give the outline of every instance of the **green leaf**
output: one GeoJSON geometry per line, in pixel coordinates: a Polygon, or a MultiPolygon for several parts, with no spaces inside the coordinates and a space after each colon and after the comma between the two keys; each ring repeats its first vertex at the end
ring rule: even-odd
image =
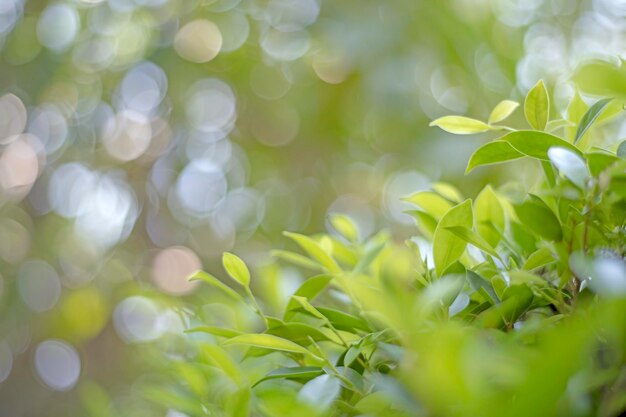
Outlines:
{"type": "Polygon", "coordinates": [[[539,268],[546,265],[556,261],[555,257],[552,253],[548,248],[544,247],[532,253],[527,259],[522,268],[530,272],[534,269],[539,268]]]}
{"type": "Polygon", "coordinates": [[[470,172],[475,168],[479,166],[495,164],[509,161],[521,158],[525,156],[524,154],[518,151],[505,141],[495,140],[497,141],[490,142],[482,146],[475,151],[470,158],[468,165],[466,169],[466,174],[470,172]]]}
{"type": "Polygon", "coordinates": [[[567,119],[575,125],[579,125],[585,113],[587,112],[588,108],[587,104],[582,100],[577,90],[571,100],[568,106],[567,111],[567,119]]]}
{"type": "Polygon", "coordinates": [[[311,340],[316,341],[328,341],[336,343],[340,343],[340,341],[333,333],[323,331],[323,328],[315,327],[305,323],[293,322],[283,323],[279,325],[275,324],[265,332],[268,334],[279,337],[296,343],[303,346],[307,346],[311,344],[311,340]]]}
{"type": "Polygon", "coordinates": [[[471,228],[473,223],[473,218],[471,200],[468,199],[449,210],[441,219],[435,231],[433,243],[433,254],[437,274],[441,277],[446,268],[458,260],[463,253],[467,244],[465,240],[458,237],[452,232],[448,228],[452,226],[459,226],[471,228]]]}
{"type": "Polygon", "coordinates": [[[249,287],[250,279],[250,273],[245,263],[240,258],[233,254],[228,252],[224,252],[222,259],[223,265],[226,271],[230,277],[241,285],[245,287],[249,287]]]}
{"type": "Polygon", "coordinates": [[[537,234],[549,240],[562,241],[562,229],[559,220],[550,208],[538,199],[532,199],[518,205],[514,205],[514,209],[517,216],[524,225],[537,234]]]}
{"type": "Polygon", "coordinates": [[[320,319],[325,322],[328,322],[327,318],[321,313],[312,305],[309,302],[305,297],[297,296],[293,295],[292,298],[296,303],[296,307],[298,305],[306,312],[310,315],[316,318],[320,319]]]}
{"type": "Polygon", "coordinates": [[[574,74],[572,78],[576,85],[584,92],[597,96],[614,96],[612,95],[626,96],[626,66],[622,64],[618,66],[605,61],[592,61],[579,67],[574,74]]]}
{"type": "Polygon", "coordinates": [[[545,131],[550,133],[556,131],[561,128],[566,128],[570,127],[575,126],[573,123],[567,120],[561,119],[557,119],[559,120],[552,120],[548,122],[546,126],[545,131]]]}
{"type": "Polygon", "coordinates": [[[567,149],[559,147],[553,147],[548,150],[548,156],[552,162],[562,174],[580,188],[585,189],[590,178],[590,174],[584,159],[577,154],[567,149]]]}
{"type": "Polygon", "coordinates": [[[366,321],[356,316],[334,309],[323,307],[318,307],[317,310],[326,317],[329,321],[336,329],[348,331],[360,330],[365,331],[372,331],[366,321]]]}
{"type": "Polygon", "coordinates": [[[199,326],[185,330],[185,333],[199,333],[197,332],[207,333],[216,336],[230,338],[243,334],[240,332],[232,329],[224,328],[209,326],[199,326]]]}
{"type": "Polygon", "coordinates": [[[580,122],[574,138],[574,143],[577,143],[580,139],[591,126],[604,110],[607,105],[614,99],[611,98],[605,98],[598,101],[591,106],[587,111],[582,118],[580,122]]]}
{"type": "Polygon", "coordinates": [[[450,226],[445,228],[452,232],[456,236],[462,239],[466,242],[491,255],[499,259],[500,257],[491,245],[487,241],[477,234],[472,230],[466,227],[460,226],[450,226]]]}
{"type": "Polygon", "coordinates": [[[362,351],[363,347],[359,345],[353,345],[347,350],[343,359],[343,365],[345,366],[349,366],[358,358],[362,351]]]}
{"type": "Polygon", "coordinates": [[[295,265],[313,270],[319,271],[323,271],[324,269],[321,265],[302,255],[290,251],[282,250],[274,250],[270,252],[272,256],[283,260],[291,263],[295,265]]]}
{"type": "Polygon", "coordinates": [[[218,289],[233,299],[237,301],[244,302],[243,297],[231,288],[212,275],[204,271],[197,271],[188,279],[193,280],[200,280],[218,289]]]}
{"type": "Polygon", "coordinates": [[[548,121],[550,107],[548,93],[546,87],[541,79],[528,93],[525,100],[524,107],[525,115],[528,122],[535,130],[544,130],[548,121]]]}
{"type": "Polygon", "coordinates": [[[504,210],[491,186],[487,185],[480,193],[477,197],[474,203],[474,212],[476,229],[481,236],[494,248],[501,240],[501,231],[505,229],[505,217],[504,210]]]}
{"type": "Polygon", "coordinates": [[[512,132],[502,136],[499,140],[508,142],[515,150],[525,155],[536,159],[549,161],[548,150],[552,147],[560,147],[565,148],[579,155],[582,154],[580,150],[570,143],[556,136],[543,132],[522,130],[520,131],[512,132]]]}
{"type": "Polygon", "coordinates": [[[500,301],[491,283],[475,272],[468,270],[466,273],[466,277],[471,289],[475,291],[480,292],[486,299],[491,301],[493,305],[494,304],[500,302],[500,301]]]}
{"type": "Polygon", "coordinates": [[[307,366],[302,367],[289,367],[281,368],[271,371],[262,378],[253,384],[252,387],[256,386],[262,382],[274,379],[288,379],[303,380],[307,381],[323,374],[324,372],[321,367],[307,366]]]}
{"type": "Polygon", "coordinates": [[[513,323],[518,320],[521,315],[525,313],[528,308],[531,304],[533,299],[533,294],[527,285],[513,285],[504,289],[501,303],[494,305],[480,314],[476,323],[485,327],[492,327],[497,328],[505,325],[512,326],[513,323]]]}
{"type": "Polygon", "coordinates": [[[432,121],[428,126],[437,126],[450,133],[457,134],[471,134],[485,132],[490,130],[490,126],[482,121],[462,116],[445,116],[432,121]]]}
{"type": "Polygon", "coordinates": [[[310,300],[312,300],[321,292],[328,286],[332,279],[331,275],[319,275],[309,278],[303,282],[299,288],[295,291],[294,295],[298,296],[305,297],[310,300]]]}
{"type": "Polygon", "coordinates": [[[314,356],[312,353],[300,345],[289,340],[276,336],[268,334],[244,334],[232,338],[223,342],[223,346],[238,345],[243,345],[256,347],[279,351],[295,353],[314,356]]]}
{"type": "Polygon", "coordinates": [[[329,217],[329,221],[335,230],[350,242],[354,243],[358,242],[359,238],[359,234],[358,229],[352,220],[348,216],[340,214],[331,214],[329,217]]]}
{"type": "Polygon", "coordinates": [[[457,204],[463,201],[463,196],[459,190],[455,187],[450,184],[443,182],[436,182],[431,185],[431,188],[437,193],[448,200],[456,204],[457,204]]]}
{"type": "Polygon", "coordinates": [[[285,236],[293,240],[312,258],[331,273],[337,273],[341,272],[341,268],[337,264],[335,260],[326,252],[318,242],[307,236],[295,233],[287,232],[282,232],[285,236]]]}
{"type": "Polygon", "coordinates": [[[489,124],[497,123],[505,119],[510,116],[519,105],[520,104],[516,102],[511,100],[503,100],[495,106],[490,115],[488,121],[489,124]]]}
{"type": "Polygon", "coordinates": [[[624,141],[622,141],[618,147],[616,153],[617,156],[621,158],[626,159],[626,140],[624,141]]]}
{"type": "Polygon", "coordinates": [[[402,200],[408,202],[417,206],[437,220],[438,220],[454,205],[451,201],[432,191],[422,191],[415,193],[410,196],[402,198],[402,200]]]}
{"type": "MultiPolygon", "coordinates": [[[[611,153],[597,152],[591,152],[584,155],[586,157],[591,175],[596,176],[609,167],[620,160],[618,157],[611,153]]],[[[624,151],[626,154],[626,145],[624,151]]]]}

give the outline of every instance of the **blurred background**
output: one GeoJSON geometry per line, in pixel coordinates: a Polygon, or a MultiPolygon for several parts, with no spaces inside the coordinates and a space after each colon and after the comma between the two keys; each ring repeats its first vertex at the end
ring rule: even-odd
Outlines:
{"type": "MultiPolygon", "coordinates": [[[[498,166],[463,175],[468,156],[486,137],[455,138],[427,126],[431,119],[451,113],[484,119],[502,98],[518,100],[542,77],[550,88],[556,116],[576,91],[570,77],[580,64],[591,59],[617,63],[626,56],[626,0],[385,0],[1,0],[0,5],[0,416],[183,416],[177,411],[157,408],[136,393],[137,384],[154,376],[161,351],[176,343],[186,324],[179,307],[202,304],[211,291],[186,280],[189,273],[202,268],[220,275],[222,251],[235,251],[255,269],[281,276],[280,285],[258,289],[268,300],[286,295],[301,278],[298,270],[274,267],[268,250],[285,246],[282,230],[313,233],[324,229],[328,213],[346,213],[357,221],[362,237],[387,227],[398,240],[415,232],[399,198],[441,180],[453,182],[469,197],[487,182],[499,183],[508,173],[498,166]]],[[[512,123],[523,123],[518,110],[512,123]]]]}

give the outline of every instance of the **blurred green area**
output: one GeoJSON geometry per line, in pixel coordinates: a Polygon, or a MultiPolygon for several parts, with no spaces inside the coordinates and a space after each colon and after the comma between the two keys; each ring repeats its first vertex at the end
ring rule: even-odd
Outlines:
{"type": "MultiPolygon", "coordinates": [[[[298,270],[276,266],[268,250],[286,245],[282,230],[311,233],[323,230],[328,213],[342,212],[354,218],[363,237],[387,227],[398,241],[416,230],[400,198],[444,179],[472,196],[487,182],[500,183],[512,175],[530,181],[522,165],[482,169],[464,177],[465,160],[485,138],[456,139],[427,127],[429,120],[451,113],[484,118],[501,98],[518,99],[541,78],[546,81],[557,110],[563,112],[574,93],[573,73],[587,103],[596,95],[626,96],[624,69],[607,63],[578,67],[591,58],[616,65],[624,54],[626,6],[619,0],[569,1],[511,0],[399,1],[237,0],[2,0],[0,14],[0,416],[110,416],[111,406],[125,416],[180,415],[147,402],[136,390],[143,381],[157,379],[162,352],[176,351],[186,319],[179,307],[202,304],[215,295],[186,279],[196,269],[216,270],[223,251],[235,251],[267,277],[267,287],[260,290],[268,307],[293,291],[302,277],[298,270]]],[[[622,126],[614,123],[606,137],[615,142],[624,135],[622,126]]],[[[218,309],[206,314],[232,314],[218,309]]],[[[246,317],[225,317],[226,323],[246,317]]]]}

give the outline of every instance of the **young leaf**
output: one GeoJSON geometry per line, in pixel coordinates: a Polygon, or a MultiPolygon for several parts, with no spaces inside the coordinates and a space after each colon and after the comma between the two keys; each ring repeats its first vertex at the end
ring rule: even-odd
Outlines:
{"type": "Polygon", "coordinates": [[[490,126],[483,122],[478,120],[462,116],[445,116],[432,121],[428,126],[437,126],[450,133],[457,134],[471,134],[485,132],[490,130],[490,126]]]}
{"type": "MultiPolygon", "coordinates": [[[[591,175],[596,176],[609,167],[620,160],[616,155],[611,153],[599,152],[591,152],[584,155],[587,160],[589,168],[591,175]]],[[[626,153],[626,146],[624,150],[626,153]]]]}
{"type": "Polygon", "coordinates": [[[413,204],[419,207],[438,221],[453,205],[450,201],[434,191],[420,191],[408,197],[401,198],[402,200],[413,204]]]}
{"type": "Polygon", "coordinates": [[[548,150],[548,156],[553,164],[571,181],[580,188],[584,189],[589,181],[590,175],[585,162],[579,155],[567,149],[559,147],[553,147],[548,150]]]}
{"type": "Polygon", "coordinates": [[[544,130],[548,121],[550,107],[548,94],[545,85],[541,79],[529,92],[525,98],[524,109],[526,118],[529,124],[536,130],[544,130]]]}
{"type": "Polygon", "coordinates": [[[250,279],[250,273],[247,267],[244,262],[240,258],[233,254],[228,252],[225,252],[222,259],[223,265],[226,271],[230,277],[241,285],[245,287],[249,287],[250,279]]]}
{"type": "Polygon", "coordinates": [[[317,271],[323,271],[324,269],[321,265],[302,255],[290,251],[282,250],[274,250],[270,252],[272,256],[302,267],[317,271]]]}
{"type": "Polygon", "coordinates": [[[354,332],[355,329],[366,331],[372,331],[366,321],[356,316],[334,309],[322,307],[318,307],[317,310],[326,317],[329,321],[336,329],[354,332]]]}
{"type": "Polygon", "coordinates": [[[527,259],[523,266],[523,269],[530,271],[556,261],[555,257],[552,253],[548,248],[544,247],[539,249],[531,254],[527,259]]]}
{"type": "Polygon", "coordinates": [[[492,246],[485,240],[479,235],[469,228],[461,226],[450,226],[445,228],[452,232],[456,236],[462,239],[466,242],[491,255],[499,259],[499,256],[492,246]]]}
{"type": "Polygon", "coordinates": [[[567,120],[561,119],[557,119],[559,120],[552,120],[547,123],[545,130],[546,132],[551,133],[561,128],[566,128],[570,127],[575,126],[573,123],[567,120]]]}
{"type": "Polygon", "coordinates": [[[574,138],[574,143],[577,143],[594,122],[598,118],[605,108],[612,100],[612,98],[606,98],[598,101],[591,106],[587,111],[582,118],[580,122],[574,138]]]}
{"type": "Polygon", "coordinates": [[[303,282],[301,286],[295,291],[294,295],[304,297],[312,301],[319,293],[325,289],[332,279],[331,275],[319,275],[312,277],[303,282]]]}
{"type": "Polygon", "coordinates": [[[470,158],[468,165],[466,169],[466,174],[470,172],[475,168],[479,166],[494,164],[500,163],[517,159],[524,157],[525,155],[514,148],[506,141],[495,140],[497,141],[490,142],[478,148],[470,158]]]}
{"type": "Polygon", "coordinates": [[[269,334],[244,334],[237,336],[223,342],[223,346],[236,345],[245,345],[274,350],[315,356],[312,353],[303,347],[289,340],[269,334]]]}
{"type": "Polygon", "coordinates": [[[204,271],[197,271],[188,279],[193,280],[201,280],[214,287],[219,289],[234,300],[244,302],[243,298],[238,293],[215,277],[208,273],[204,271]]]}
{"type": "Polygon", "coordinates": [[[262,382],[274,379],[282,379],[309,380],[323,374],[323,368],[311,366],[305,366],[303,367],[289,367],[281,368],[271,371],[262,378],[253,384],[252,387],[256,386],[262,382]]]}
{"type": "Polygon", "coordinates": [[[580,150],[570,143],[556,136],[543,132],[523,130],[509,133],[499,138],[499,140],[508,142],[511,146],[519,152],[525,155],[536,159],[549,161],[548,150],[552,147],[560,147],[565,148],[579,155],[582,154],[580,150]]]}
{"type": "Polygon", "coordinates": [[[341,343],[332,332],[325,332],[325,329],[321,327],[315,327],[308,324],[297,322],[287,322],[280,325],[276,325],[267,330],[267,334],[272,335],[306,346],[310,344],[311,340],[316,341],[329,341],[337,343],[341,343]]]}
{"type": "Polygon", "coordinates": [[[491,186],[487,185],[480,193],[477,197],[474,204],[474,212],[476,229],[481,236],[493,247],[497,245],[501,239],[501,231],[505,229],[505,214],[499,200],[491,186]]]}
{"type": "Polygon", "coordinates": [[[456,204],[462,202],[464,198],[460,191],[455,187],[450,184],[443,182],[436,182],[431,185],[432,189],[437,193],[448,200],[456,204]]]}
{"type": "Polygon", "coordinates": [[[516,102],[511,100],[503,100],[495,106],[490,115],[488,121],[489,124],[497,123],[505,119],[510,116],[519,105],[520,104],[516,102]]]}
{"type": "Polygon", "coordinates": [[[332,273],[336,273],[341,272],[341,268],[337,264],[335,260],[323,249],[321,245],[310,237],[295,233],[287,232],[282,233],[293,240],[310,256],[322,266],[332,273]]]}
{"type": "Polygon", "coordinates": [[[471,200],[467,199],[462,203],[450,209],[442,218],[436,228],[433,243],[433,254],[437,274],[441,277],[446,268],[458,260],[463,253],[467,244],[465,240],[458,237],[451,231],[446,228],[453,226],[461,226],[467,228],[471,228],[473,223],[473,218],[471,200]]]}
{"type": "Polygon", "coordinates": [[[352,220],[347,216],[340,214],[331,214],[329,217],[329,221],[335,230],[350,242],[354,243],[358,242],[359,238],[359,234],[358,229],[352,220]]]}
{"type": "Polygon", "coordinates": [[[555,214],[549,209],[546,204],[533,199],[518,205],[514,205],[515,213],[524,226],[541,236],[549,240],[559,241],[563,238],[562,229],[559,221],[555,214]]]}
{"type": "Polygon", "coordinates": [[[216,336],[230,338],[243,334],[240,332],[232,329],[224,328],[209,326],[199,326],[185,330],[185,333],[199,333],[197,332],[207,333],[216,336]]]}

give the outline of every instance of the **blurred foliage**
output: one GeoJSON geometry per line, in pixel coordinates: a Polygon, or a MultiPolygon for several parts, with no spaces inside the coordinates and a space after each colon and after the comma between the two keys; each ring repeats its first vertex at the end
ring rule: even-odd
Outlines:
{"type": "Polygon", "coordinates": [[[472,202],[452,185],[441,182],[405,198],[418,209],[411,211],[421,234],[400,245],[383,232],[362,240],[355,223],[345,215],[332,215],[330,233],[311,236],[285,232],[304,254],[283,250],[275,256],[312,272],[283,303],[268,303],[263,310],[250,288],[267,286],[265,273],[252,277],[244,262],[231,253],[224,253],[223,266],[238,292],[204,271],[193,276],[227,296],[199,308],[188,331],[194,336],[184,355],[167,364],[173,378],[180,381],[174,396],[170,379],[165,385],[146,384],[143,395],[193,416],[294,415],[327,416],[619,416],[626,412],[626,173],[626,140],[613,151],[594,146],[594,136],[585,136],[611,120],[611,99],[599,100],[581,115],[561,120],[551,120],[549,95],[540,81],[524,99],[524,113],[533,130],[519,130],[503,124],[519,105],[508,100],[496,105],[487,122],[460,116],[446,116],[431,123],[458,135],[484,130],[507,132],[477,149],[467,168],[525,159],[545,174],[528,189],[513,180],[495,189],[488,184],[472,202]],[[209,314],[219,302],[219,308],[236,312],[248,306],[245,323],[209,314]],[[568,127],[576,127],[574,135],[568,135],[568,127]]]}
{"type": "MultiPolygon", "coordinates": [[[[416,236],[429,238],[428,230],[413,224],[411,203],[400,199],[421,190],[450,199],[452,183],[463,196],[475,196],[490,182],[494,191],[491,198],[518,198],[537,184],[538,172],[521,159],[511,164],[478,168],[464,176],[463,164],[483,141],[479,136],[457,139],[428,127],[428,122],[452,113],[467,115],[472,130],[493,138],[509,111],[512,125],[522,125],[524,117],[514,104],[542,78],[548,90],[536,89],[535,102],[551,97],[548,111],[536,109],[531,126],[556,129],[586,153],[594,147],[613,150],[624,135],[621,118],[613,118],[624,97],[623,55],[626,9],[620,0],[452,0],[448,1],[198,0],[3,0],[0,4],[0,415],[178,416],[187,409],[174,392],[145,395],[145,388],[165,379],[163,353],[176,360],[190,347],[183,333],[201,307],[203,320],[223,329],[259,329],[245,307],[222,309],[221,305],[242,296],[223,288],[226,293],[186,280],[193,271],[217,269],[223,252],[237,252],[250,264],[257,310],[276,317],[308,273],[275,260],[270,253],[314,269],[311,261],[288,252],[282,230],[313,234],[332,224],[357,247],[385,228],[392,243],[416,236]],[[601,96],[617,98],[588,117],[592,129],[577,136],[577,127],[587,110],[601,96]],[[523,186],[501,189],[510,177],[516,177],[523,186]],[[492,111],[502,97],[512,97],[492,111]]],[[[196,400],[207,386],[195,366],[177,360],[173,373],[195,381],[196,400]]],[[[299,402],[278,402],[281,392],[269,391],[266,405],[280,415],[299,402]]],[[[470,345],[482,337],[443,326],[470,345]]],[[[496,236],[477,223],[477,230],[492,247],[496,236]]],[[[530,218],[547,211],[529,202],[530,218]]],[[[354,260],[349,251],[344,251],[341,266],[354,260]]],[[[500,139],[489,149],[510,150],[500,139]]],[[[412,212],[432,227],[434,220],[412,212]]],[[[467,238],[467,230],[453,230],[467,238]]]]}

